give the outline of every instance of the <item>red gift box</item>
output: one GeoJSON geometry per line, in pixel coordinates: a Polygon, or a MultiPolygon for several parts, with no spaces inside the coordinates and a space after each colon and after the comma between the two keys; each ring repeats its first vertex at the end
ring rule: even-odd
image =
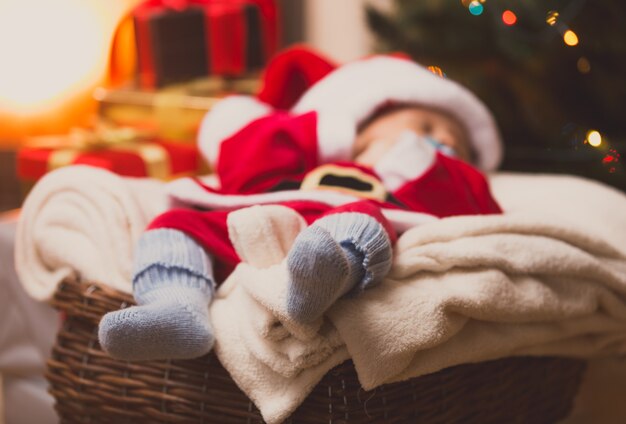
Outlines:
{"type": "Polygon", "coordinates": [[[134,136],[129,133],[124,136],[112,137],[100,134],[85,130],[76,130],[68,136],[39,137],[18,152],[17,161],[17,175],[23,181],[34,182],[50,171],[68,165],[89,165],[106,169],[119,175],[133,177],[152,177],[166,180],[185,175],[195,175],[204,170],[200,154],[195,146],[159,140],[152,140],[134,136]]]}
{"type": "Polygon", "coordinates": [[[138,73],[140,85],[144,88],[152,88],[207,75],[238,76],[262,68],[267,60],[276,51],[278,38],[277,21],[277,8],[274,0],[149,0],[136,8],[133,13],[138,55],[138,73]]]}

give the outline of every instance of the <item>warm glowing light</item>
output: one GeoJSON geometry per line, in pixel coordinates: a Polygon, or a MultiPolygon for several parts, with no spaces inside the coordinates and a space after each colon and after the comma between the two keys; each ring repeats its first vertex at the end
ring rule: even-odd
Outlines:
{"type": "Polygon", "coordinates": [[[556,24],[559,14],[557,11],[549,11],[547,14],[546,21],[550,26],[554,26],[556,24]]]}
{"type": "Polygon", "coordinates": [[[583,56],[578,59],[577,64],[577,70],[583,74],[586,74],[590,72],[591,68],[590,62],[587,58],[583,56]]]}
{"type": "Polygon", "coordinates": [[[591,146],[596,147],[600,146],[602,142],[602,137],[600,133],[595,130],[591,130],[587,133],[586,140],[591,146]]]}
{"type": "Polygon", "coordinates": [[[0,0],[0,145],[19,145],[25,136],[67,132],[70,127],[89,124],[96,111],[96,104],[91,94],[95,87],[112,81],[112,69],[109,64],[113,34],[121,19],[139,0],[0,0]]]}
{"type": "Polygon", "coordinates": [[[440,67],[432,65],[427,67],[427,69],[436,75],[440,77],[445,77],[445,74],[440,67]]]}
{"type": "Polygon", "coordinates": [[[56,110],[62,103],[78,93],[83,93],[99,82],[106,73],[110,43],[114,28],[128,4],[124,1],[78,0],[0,0],[0,114],[25,117],[44,114],[56,110]]]}
{"type": "Polygon", "coordinates": [[[461,0],[461,3],[464,7],[469,9],[471,5],[473,8],[472,3],[477,3],[481,4],[485,3],[486,0],[461,0]]]}
{"type": "Polygon", "coordinates": [[[106,32],[101,18],[90,2],[81,0],[57,0],[53,2],[44,0],[19,0],[21,1],[0,2],[0,54],[2,58],[2,65],[0,69],[0,108],[24,114],[40,112],[50,108],[69,92],[78,90],[96,79],[95,71],[104,69],[106,57],[101,53],[107,49],[106,32]]]}
{"type": "Polygon", "coordinates": [[[517,21],[517,17],[515,13],[510,10],[505,10],[502,15],[502,20],[505,24],[510,26],[514,25],[517,21]]]}
{"type": "Polygon", "coordinates": [[[563,35],[563,39],[565,43],[569,46],[575,46],[579,43],[578,36],[571,30],[567,30],[563,35]]]}

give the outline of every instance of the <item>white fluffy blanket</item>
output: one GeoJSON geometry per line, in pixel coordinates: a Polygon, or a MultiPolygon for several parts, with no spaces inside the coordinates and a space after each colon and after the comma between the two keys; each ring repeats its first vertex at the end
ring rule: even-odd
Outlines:
{"type": "Polygon", "coordinates": [[[493,179],[494,191],[508,213],[501,216],[473,216],[444,219],[409,230],[398,241],[391,276],[380,286],[364,293],[360,298],[340,300],[327,314],[327,320],[307,327],[291,322],[284,311],[286,280],[284,264],[281,260],[302,223],[294,213],[276,206],[270,211],[258,207],[237,212],[229,222],[231,237],[244,261],[220,289],[211,311],[217,334],[217,355],[242,389],[254,400],[268,423],[281,422],[292,412],[327,371],[351,356],[364,389],[429,373],[460,363],[483,361],[513,355],[559,355],[585,357],[626,353],[626,196],[604,186],[573,177],[501,175],[493,179]],[[266,236],[278,229],[278,235],[266,236]]]}
{"type": "Polygon", "coordinates": [[[20,280],[28,293],[37,300],[47,300],[51,298],[58,284],[66,278],[71,277],[103,283],[127,292],[131,292],[132,253],[135,242],[152,218],[168,208],[169,202],[161,182],[148,179],[123,178],[105,170],[87,166],[72,166],[54,171],[43,177],[34,187],[23,205],[17,231],[15,249],[16,267],[20,280]]]}
{"type": "MultiPolygon", "coordinates": [[[[285,273],[281,260],[302,223],[294,214],[255,209],[232,216],[230,233],[244,261],[221,288],[211,310],[217,334],[217,355],[239,385],[257,404],[268,422],[279,422],[289,415],[329,369],[352,356],[364,389],[464,363],[522,354],[584,356],[626,353],[626,196],[603,185],[573,177],[561,176],[498,174],[491,178],[494,193],[507,213],[503,216],[448,218],[407,231],[398,241],[393,271],[385,283],[356,299],[341,300],[328,313],[325,321],[301,327],[284,315],[285,273]],[[256,212],[255,225],[250,225],[246,213],[256,212]]],[[[37,299],[49,299],[59,282],[68,276],[97,281],[129,292],[134,242],[152,218],[169,206],[161,183],[120,178],[106,171],[84,167],[71,167],[52,172],[36,185],[22,209],[16,245],[16,265],[25,288],[37,299]]]]}

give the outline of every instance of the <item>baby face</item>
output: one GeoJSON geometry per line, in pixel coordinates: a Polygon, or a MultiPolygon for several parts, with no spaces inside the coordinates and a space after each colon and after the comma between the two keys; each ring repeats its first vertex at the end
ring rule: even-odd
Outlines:
{"type": "Polygon", "coordinates": [[[356,137],[353,153],[355,162],[372,167],[394,146],[400,134],[408,130],[412,131],[418,135],[431,138],[453,150],[458,158],[467,161],[471,161],[471,153],[464,129],[457,120],[448,115],[429,108],[406,106],[392,109],[366,124],[356,137]]]}

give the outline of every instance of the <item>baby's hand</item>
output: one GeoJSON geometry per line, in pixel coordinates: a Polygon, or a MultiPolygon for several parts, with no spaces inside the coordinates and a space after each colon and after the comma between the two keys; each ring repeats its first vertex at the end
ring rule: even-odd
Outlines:
{"type": "Polygon", "coordinates": [[[434,163],[437,151],[434,142],[411,131],[405,131],[399,135],[394,145],[374,166],[374,170],[381,178],[387,190],[394,191],[408,181],[416,179],[426,172],[427,169],[434,163]]]}

